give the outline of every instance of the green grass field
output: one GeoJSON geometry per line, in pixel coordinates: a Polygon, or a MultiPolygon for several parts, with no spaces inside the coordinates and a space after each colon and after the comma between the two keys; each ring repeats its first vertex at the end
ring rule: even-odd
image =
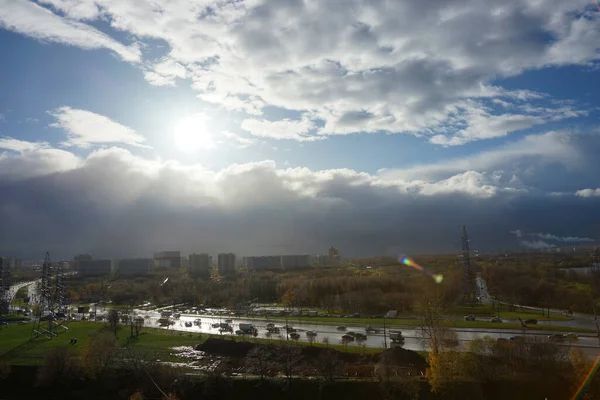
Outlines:
{"type": "MultiPolygon", "coordinates": [[[[507,305],[501,305],[499,313],[500,317],[504,319],[518,319],[519,317],[523,319],[536,319],[539,321],[560,321],[569,320],[569,317],[562,315],[551,314],[550,317],[543,315],[541,311],[535,312],[531,310],[521,311],[511,311],[507,305]]],[[[497,311],[493,309],[491,305],[464,306],[460,305],[455,305],[449,311],[450,315],[461,316],[472,314],[478,317],[485,318],[490,318],[499,315],[497,311]]]]}
{"type": "MultiPolygon", "coordinates": [[[[80,353],[90,333],[108,330],[107,325],[89,322],[74,322],[69,325],[69,330],[60,334],[53,339],[41,338],[30,340],[32,328],[32,324],[15,324],[0,330],[0,360],[6,360],[15,365],[41,365],[48,349],[59,346],[69,347],[76,356],[80,353]],[[70,338],[77,338],[77,343],[73,345],[69,344],[70,338]]],[[[218,335],[172,331],[154,328],[144,328],[139,337],[129,341],[129,330],[125,327],[119,327],[117,335],[119,347],[129,346],[142,353],[150,353],[161,360],[178,361],[172,354],[171,348],[179,346],[189,346],[199,344],[211,337],[224,337],[218,335]]],[[[380,352],[382,349],[363,347],[354,345],[326,344],[316,342],[311,345],[317,347],[328,347],[347,352],[368,354],[380,352]]],[[[246,341],[258,343],[276,343],[276,340],[249,337],[227,336],[227,338],[237,341],[246,341]]],[[[302,346],[311,346],[308,342],[297,342],[302,346]]]]}
{"type": "MultiPolygon", "coordinates": [[[[0,331],[0,359],[7,359],[12,363],[18,365],[37,365],[41,363],[47,350],[57,346],[64,346],[73,350],[75,354],[79,354],[89,334],[107,329],[107,325],[87,322],[77,322],[69,324],[69,330],[52,339],[40,338],[30,341],[32,324],[12,325],[0,331]],[[73,345],[68,344],[71,338],[77,338],[77,343],[73,345]]],[[[130,343],[132,347],[143,352],[148,352],[160,354],[168,354],[171,347],[196,344],[206,339],[206,335],[161,330],[159,329],[145,328],[139,338],[130,343]]],[[[121,326],[117,334],[119,346],[125,346],[128,342],[129,330],[121,326]]]]}

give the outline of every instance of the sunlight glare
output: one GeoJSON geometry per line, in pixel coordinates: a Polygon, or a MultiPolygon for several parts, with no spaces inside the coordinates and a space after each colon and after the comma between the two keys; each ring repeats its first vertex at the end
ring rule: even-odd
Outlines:
{"type": "Polygon", "coordinates": [[[214,146],[209,132],[206,125],[206,117],[201,114],[197,114],[197,115],[185,117],[180,120],[174,125],[173,132],[173,137],[174,143],[177,149],[184,152],[193,152],[203,148],[210,148],[214,146]]]}

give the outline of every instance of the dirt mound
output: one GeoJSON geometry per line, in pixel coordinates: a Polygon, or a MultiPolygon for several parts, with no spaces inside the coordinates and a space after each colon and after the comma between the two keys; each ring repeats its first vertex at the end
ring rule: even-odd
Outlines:
{"type": "Polygon", "coordinates": [[[402,366],[408,366],[420,369],[425,369],[428,364],[425,358],[416,352],[398,347],[394,347],[386,350],[385,349],[384,356],[389,358],[393,365],[402,366]]]}
{"type": "Polygon", "coordinates": [[[257,344],[246,342],[238,342],[229,339],[209,338],[204,343],[197,345],[195,349],[211,354],[215,354],[228,357],[241,358],[246,357],[247,353],[257,344]]]}

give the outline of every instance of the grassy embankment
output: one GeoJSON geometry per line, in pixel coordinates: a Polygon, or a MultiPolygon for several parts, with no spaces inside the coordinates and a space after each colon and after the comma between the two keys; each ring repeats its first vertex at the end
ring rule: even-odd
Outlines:
{"type": "MultiPolygon", "coordinates": [[[[74,322],[69,325],[69,330],[52,339],[40,338],[30,341],[32,324],[24,324],[12,325],[0,331],[0,360],[4,359],[15,365],[37,365],[41,364],[48,349],[59,346],[69,347],[75,355],[79,355],[90,333],[107,330],[107,325],[102,323],[84,322],[74,322]],[[77,338],[77,343],[73,345],[69,344],[70,338],[77,338]]],[[[268,339],[183,332],[152,328],[144,328],[138,339],[128,341],[129,329],[120,326],[117,335],[119,347],[130,346],[135,350],[144,353],[150,353],[162,360],[178,361],[171,348],[178,346],[189,346],[202,343],[210,337],[224,337],[237,341],[247,341],[259,343],[272,343],[278,341],[268,339]]],[[[382,349],[364,347],[353,345],[324,344],[314,342],[312,346],[319,347],[328,347],[343,351],[357,353],[377,353],[382,349]]],[[[297,342],[302,346],[311,346],[308,342],[297,342]]]]}

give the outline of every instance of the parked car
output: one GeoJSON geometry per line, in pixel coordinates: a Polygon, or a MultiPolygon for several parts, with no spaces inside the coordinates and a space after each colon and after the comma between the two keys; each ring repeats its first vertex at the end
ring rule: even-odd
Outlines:
{"type": "Polygon", "coordinates": [[[347,329],[346,326],[338,326],[336,329],[340,331],[345,331],[347,329]]]}
{"type": "Polygon", "coordinates": [[[472,315],[468,315],[464,317],[464,320],[467,321],[476,321],[476,319],[475,315],[471,314],[472,315]]]}
{"type": "Polygon", "coordinates": [[[535,325],[537,325],[538,321],[537,319],[527,319],[523,322],[528,325],[530,324],[535,325]]]}
{"type": "Polygon", "coordinates": [[[495,317],[491,318],[489,322],[494,323],[501,323],[503,322],[501,318],[499,317],[495,317]]]}
{"type": "Polygon", "coordinates": [[[360,314],[358,313],[354,313],[349,316],[352,318],[360,318],[360,314]]]}

